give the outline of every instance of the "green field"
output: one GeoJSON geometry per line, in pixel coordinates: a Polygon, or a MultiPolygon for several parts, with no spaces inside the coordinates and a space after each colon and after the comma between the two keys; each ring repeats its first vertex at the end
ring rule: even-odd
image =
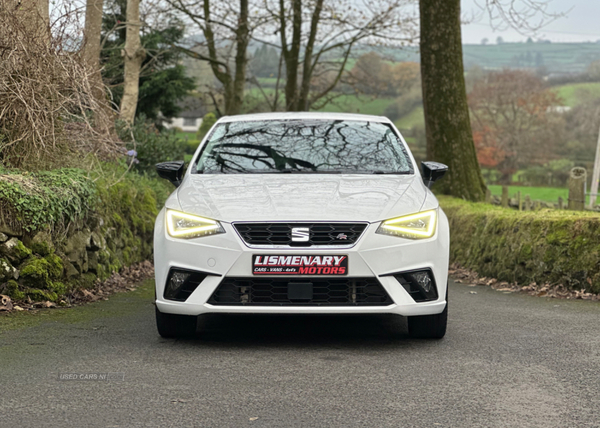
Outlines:
{"type": "Polygon", "coordinates": [[[408,114],[394,122],[395,126],[399,129],[403,130],[410,129],[414,128],[416,126],[420,126],[424,127],[424,114],[423,107],[417,107],[412,111],[408,114]]]}
{"type": "MultiPolygon", "coordinates": [[[[532,200],[541,200],[541,201],[557,203],[559,197],[562,197],[566,205],[567,202],[568,194],[568,189],[564,188],[551,188],[539,187],[517,186],[509,186],[509,196],[513,198],[515,194],[520,191],[523,199],[526,194],[530,196],[532,200]]],[[[502,192],[502,185],[487,185],[492,194],[500,196],[502,192]]]]}
{"type": "Polygon", "coordinates": [[[383,115],[386,108],[394,102],[394,98],[374,98],[367,96],[346,95],[342,95],[334,100],[334,101],[318,111],[327,112],[337,112],[356,113],[372,115],[383,115]]]}
{"type": "Polygon", "coordinates": [[[558,94],[563,100],[566,106],[574,107],[585,101],[586,97],[600,98],[600,82],[593,83],[578,83],[561,86],[555,88],[558,94]]]}
{"type": "MultiPolygon", "coordinates": [[[[385,110],[396,99],[381,97],[375,98],[365,95],[358,96],[350,95],[341,95],[337,97],[331,102],[322,108],[315,111],[330,112],[356,113],[374,115],[383,115],[385,110]]],[[[246,96],[245,103],[246,111],[251,111],[259,104],[264,102],[264,97],[258,88],[253,87],[246,90],[246,96]]],[[[269,96],[274,95],[274,89],[266,87],[262,90],[269,96]]],[[[284,93],[280,89],[281,103],[284,99],[284,93]]]]}
{"type": "Polygon", "coordinates": [[[190,132],[185,132],[179,131],[175,133],[176,137],[183,139],[187,141],[189,139],[193,139],[195,138],[195,134],[190,132]]]}
{"type": "MultiPolygon", "coordinates": [[[[522,43],[504,43],[499,45],[494,43],[485,45],[467,44],[463,45],[463,53],[465,69],[475,66],[490,70],[501,70],[505,68],[527,68],[534,69],[542,66],[551,73],[584,72],[588,65],[595,60],[600,60],[600,43],[522,43]]],[[[418,47],[410,47],[401,48],[388,48],[380,50],[387,58],[392,58],[396,61],[419,61],[418,47]]],[[[369,49],[356,50],[360,53],[366,53],[369,49]]]]}

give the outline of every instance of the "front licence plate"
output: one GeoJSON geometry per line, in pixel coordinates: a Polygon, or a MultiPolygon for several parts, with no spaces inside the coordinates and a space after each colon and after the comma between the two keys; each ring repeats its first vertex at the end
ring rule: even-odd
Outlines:
{"type": "Polygon", "coordinates": [[[253,275],[346,275],[348,270],[348,256],[346,255],[277,255],[253,255],[253,275]]]}

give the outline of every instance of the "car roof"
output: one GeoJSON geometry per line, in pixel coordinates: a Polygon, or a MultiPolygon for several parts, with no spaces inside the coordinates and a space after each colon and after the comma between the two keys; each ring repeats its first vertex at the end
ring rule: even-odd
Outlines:
{"type": "Polygon", "coordinates": [[[365,121],[387,123],[392,123],[387,117],[380,116],[344,113],[318,112],[271,112],[267,113],[250,114],[231,116],[225,116],[218,120],[221,123],[228,122],[268,120],[300,120],[305,119],[320,120],[338,120],[361,121],[365,121]]]}

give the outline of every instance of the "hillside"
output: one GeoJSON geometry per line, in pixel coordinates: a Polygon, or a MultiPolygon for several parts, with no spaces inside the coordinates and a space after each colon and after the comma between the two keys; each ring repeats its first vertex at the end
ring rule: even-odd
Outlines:
{"type": "MultiPolygon", "coordinates": [[[[500,44],[474,45],[470,44],[463,45],[464,62],[467,69],[473,66],[477,66],[487,69],[518,68],[535,68],[544,67],[550,73],[582,73],[590,63],[600,59],[600,43],[504,43],[500,44]]],[[[387,49],[382,53],[396,61],[420,61],[417,47],[409,47],[402,49],[387,49]]]]}

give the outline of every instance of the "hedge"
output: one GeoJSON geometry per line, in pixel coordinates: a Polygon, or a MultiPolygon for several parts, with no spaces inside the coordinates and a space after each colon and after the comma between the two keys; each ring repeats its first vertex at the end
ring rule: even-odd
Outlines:
{"type": "Polygon", "coordinates": [[[450,222],[451,245],[450,256],[451,262],[475,271],[483,276],[496,278],[500,280],[522,284],[539,283],[562,284],[571,289],[579,289],[595,293],[600,293],[600,215],[596,213],[546,209],[537,211],[521,212],[482,203],[472,203],[450,197],[440,196],[439,201],[450,222]]]}

